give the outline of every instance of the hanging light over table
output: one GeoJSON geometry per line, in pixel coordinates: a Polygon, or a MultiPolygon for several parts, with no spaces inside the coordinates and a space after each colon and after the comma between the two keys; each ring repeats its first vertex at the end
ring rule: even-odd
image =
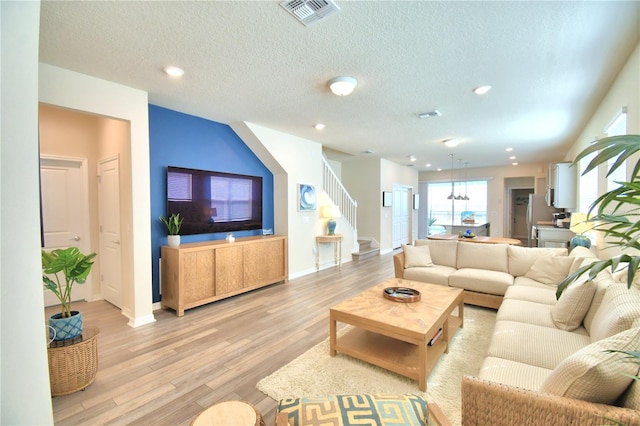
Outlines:
{"type": "Polygon", "coordinates": [[[454,190],[453,166],[453,154],[450,154],[451,160],[451,192],[449,196],[446,198],[449,200],[453,200],[455,199],[454,190]]]}

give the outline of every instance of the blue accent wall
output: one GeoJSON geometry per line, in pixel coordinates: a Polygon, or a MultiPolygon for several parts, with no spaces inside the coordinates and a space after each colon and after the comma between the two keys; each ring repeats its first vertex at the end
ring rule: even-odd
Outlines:
{"type": "MultiPolygon", "coordinates": [[[[257,176],[263,177],[263,228],[274,228],[274,210],[273,175],[232,129],[227,125],[188,115],[153,105],[149,105],[150,188],[151,219],[153,302],[160,302],[159,279],[159,269],[160,247],[166,244],[166,228],[158,219],[161,215],[166,217],[167,194],[166,183],[166,166],[173,166],[257,176]]],[[[181,236],[181,243],[185,243],[221,239],[227,237],[225,233],[181,236]]],[[[234,232],[234,236],[238,237],[262,234],[261,231],[234,232]]]]}

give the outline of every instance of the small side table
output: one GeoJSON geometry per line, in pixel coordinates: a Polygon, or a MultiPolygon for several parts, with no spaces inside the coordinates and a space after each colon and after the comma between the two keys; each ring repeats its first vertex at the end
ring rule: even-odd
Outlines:
{"type": "Polygon", "coordinates": [[[339,269],[341,269],[341,245],[343,238],[343,234],[336,234],[334,235],[322,235],[316,237],[316,270],[319,271],[319,258],[320,244],[325,243],[334,243],[334,260],[339,269]]]}
{"type": "Polygon", "coordinates": [[[48,358],[51,392],[52,396],[66,395],[84,389],[95,380],[98,366],[97,336],[100,331],[97,327],[84,326],[81,335],[68,341],[53,341],[48,348],[48,358]]]}
{"type": "Polygon", "coordinates": [[[203,411],[191,422],[191,426],[227,426],[231,425],[238,426],[265,426],[264,420],[256,408],[252,404],[242,401],[226,401],[214,405],[203,411]]]}

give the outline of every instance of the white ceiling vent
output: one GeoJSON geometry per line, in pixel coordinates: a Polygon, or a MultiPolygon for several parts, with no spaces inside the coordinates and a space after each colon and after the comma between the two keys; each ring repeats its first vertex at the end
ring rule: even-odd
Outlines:
{"type": "Polygon", "coordinates": [[[321,19],[334,14],[340,11],[340,8],[331,0],[286,0],[280,3],[280,5],[299,20],[303,24],[306,26],[316,22],[321,19]]]}

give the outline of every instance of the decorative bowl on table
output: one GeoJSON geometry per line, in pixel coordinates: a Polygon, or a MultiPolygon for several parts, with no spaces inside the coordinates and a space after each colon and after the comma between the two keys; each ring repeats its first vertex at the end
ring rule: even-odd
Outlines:
{"type": "Polygon", "coordinates": [[[395,301],[405,303],[416,302],[421,299],[421,293],[417,290],[405,287],[388,287],[383,290],[383,294],[384,298],[395,301]]]}
{"type": "Polygon", "coordinates": [[[467,229],[467,230],[463,232],[461,231],[460,230],[459,237],[464,238],[474,238],[476,237],[475,233],[472,232],[471,229],[467,229]]]}

